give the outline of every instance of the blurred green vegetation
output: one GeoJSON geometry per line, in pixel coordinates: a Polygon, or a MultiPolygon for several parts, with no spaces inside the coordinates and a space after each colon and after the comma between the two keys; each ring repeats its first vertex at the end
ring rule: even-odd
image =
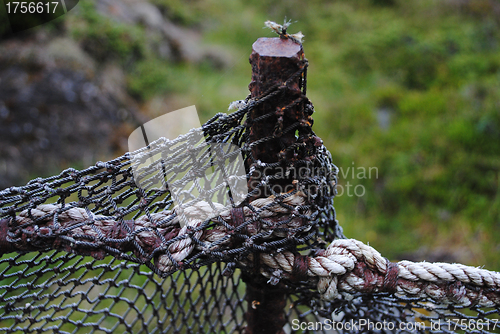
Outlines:
{"type": "Polygon", "coordinates": [[[500,10],[500,2],[491,0],[447,1],[360,0],[263,2],[254,0],[190,1],[153,0],[172,22],[200,31],[206,45],[223,45],[232,59],[232,68],[217,69],[205,64],[193,64],[164,60],[147,50],[144,27],[122,25],[97,14],[92,3],[81,3],[78,13],[69,26],[73,34],[94,57],[116,60],[127,66],[129,91],[144,102],[155,96],[167,96],[196,105],[203,122],[217,112],[224,112],[229,102],[246,97],[251,71],[248,61],[252,43],[259,37],[274,35],[267,29],[261,29],[265,20],[281,22],[285,16],[297,22],[288,29],[293,33],[301,30],[305,35],[304,49],[310,64],[308,75],[308,94],[315,106],[315,129],[331,152],[334,161],[346,177],[340,179],[340,185],[363,185],[364,197],[348,196],[345,191],[336,201],[338,217],[346,235],[369,243],[390,258],[396,259],[424,245],[431,249],[444,249],[452,254],[468,254],[457,259],[472,265],[485,265],[491,269],[500,270],[500,154],[500,26],[494,10],[500,10]],[[364,168],[377,167],[378,177],[353,177],[348,168],[364,168]]]}

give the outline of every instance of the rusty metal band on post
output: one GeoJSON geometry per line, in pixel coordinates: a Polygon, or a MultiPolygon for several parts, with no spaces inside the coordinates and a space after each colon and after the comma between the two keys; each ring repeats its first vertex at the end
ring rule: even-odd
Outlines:
{"type": "MultiPolygon", "coordinates": [[[[278,38],[259,38],[253,45],[253,50],[249,60],[252,67],[252,80],[249,86],[252,98],[257,98],[277,89],[283,89],[279,98],[259,105],[249,112],[247,121],[250,128],[249,144],[256,143],[252,147],[252,156],[254,160],[247,160],[247,167],[255,167],[255,172],[250,177],[248,183],[249,191],[254,190],[262,178],[263,174],[259,167],[259,162],[270,163],[286,160],[290,162],[298,158],[293,150],[286,149],[297,143],[298,139],[295,135],[295,131],[282,132],[297,122],[305,123],[310,128],[312,122],[307,122],[311,118],[305,112],[303,103],[293,103],[297,100],[301,101],[303,94],[301,89],[303,80],[301,75],[294,77],[292,76],[304,68],[304,53],[301,45],[288,39],[278,38]]],[[[284,310],[286,303],[284,286],[281,282],[274,286],[267,283],[258,272],[253,274],[245,273],[247,309],[245,316],[247,324],[244,334],[266,333],[271,334],[283,333],[283,327],[285,323],[284,310]]],[[[280,180],[274,180],[270,187],[279,186],[282,190],[287,185],[291,185],[293,180],[284,178],[280,180]]],[[[272,194],[260,191],[253,198],[266,197],[272,194]]],[[[255,268],[259,267],[259,263],[254,263],[255,268]]],[[[253,258],[258,262],[258,255],[253,258]]],[[[266,174],[274,173],[268,170],[266,174]]]]}

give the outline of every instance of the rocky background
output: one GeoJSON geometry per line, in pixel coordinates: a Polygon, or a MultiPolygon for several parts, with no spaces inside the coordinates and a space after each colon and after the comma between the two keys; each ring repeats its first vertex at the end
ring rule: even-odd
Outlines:
{"type": "Polygon", "coordinates": [[[226,66],[227,58],[219,48],[212,46],[202,46],[200,42],[201,36],[197,30],[184,28],[173,23],[153,4],[142,1],[99,0],[94,3],[80,5],[64,17],[40,27],[20,33],[0,41],[0,188],[23,184],[32,177],[48,176],[70,166],[84,168],[93,164],[97,161],[110,159],[127,152],[127,136],[138,126],[150,118],[147,112],[140,111],[147,89],[137,88],[134,96],[127,84],[127,69],[143,57],[172,64],[186,63],[197,64],[205,62],[218,69],[226,66]]]}

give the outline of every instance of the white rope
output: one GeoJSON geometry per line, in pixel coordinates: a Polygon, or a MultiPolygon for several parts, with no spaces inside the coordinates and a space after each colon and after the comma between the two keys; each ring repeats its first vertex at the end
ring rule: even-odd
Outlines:
{"type": "MultiPolygon", "coordinates": [[[[432,298],[441,303],[451,303],[466,306],[476,305],[486,307],[492,307],[500,305],[500,273],[458,264],[420,262],[400,261],[393,270],[398,270],[394,287],[396,296],[407,297],[432,298]]],[[[384,258],[373,248],[357,240],[351,239],[340,239],[332,242],[321,255],[309,258],[308,276],[319,278],[317,286],[323,299],[331,301],[339,297],[341,292],[351,294],[358,292],[381,292],[387,289],[384,279],[388,273],[388,261],[384,258]]],[[[292,275],[294,259],[294,254],[287,252],[273,255],[265,254],[261,255],[262,262],[272,269],[278,269],[292,275]]],[[[273,272],[262,270],[266,276],[270,276],[273,272]]]]}

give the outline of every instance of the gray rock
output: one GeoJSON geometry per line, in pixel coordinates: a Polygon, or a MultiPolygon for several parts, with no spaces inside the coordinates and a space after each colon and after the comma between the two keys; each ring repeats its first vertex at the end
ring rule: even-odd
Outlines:
{"type": "Polygon", "coordinates": [[[96,8],[99,13],[111,18],[116,21],[126,23],[132,24],[137,22],[137,16],[130,5],[134,1],[111,0],[97,0],[96,3],[96,8]]]}
{"type": "Polygon", "coordinates": [[[94,76],[96,65],[93,59],[89,55],[84,52],[76,42],[69,38],[56,38],[50,42],[44,51],[46,52],[46,57],[48,62],[54,62],[53,66],[62,67],[85,72],[88,76],[94,76]]]}
{"type": "Polygon", "coordinates": [[[162,28],[164,21],[163,17],[159,9],[155,6],[149,3],[145,2],[137,3],[131,5],[131,9],[135,14],[135,21],[143,24],[150,29],[159,30],[162,28]]]}
{"type": "Polygon", "coordinates": [[[47,44],[34,40],[16,40],[1,44],[0,48],[6,52],[0,53],[0,189],[25,183],[34,176],[49,176],[69,166],[88,166],[99,160],[107,160],[126,151],[126,139],[130,130],[136,126],[134,104],[126,94],[123,70],[114,66],[105,66],[98,76],[88,75],[88,71],[94,71],[95,63],[71,40],[61,38],[47,44]],[[16,52],[20,57],[15,58],[16,52]]]}
{"type": "Polygon", "coordinates": [[[390,126],[393,112],[388,108],[380,108],[376,110],[376,115],[379,127],[383,130],[388,130],[390,126]]]}
{"type": "Polygon", "coordinates": [[[150,38],[149,46],[153,50],[160,56],[165,59],[173,59],[193,63],[199,63],[204,61],[208,61],[216,68],[221,68],[229,66],[231,59],[227,52],[219,47],[204,45],[202,42],[201,33],[195,30],[181,27],[173,23],[163,16],[159,9],[154,5],[148,2],[132,0],[97,0],[96,5],[98,12],[116,21],[128,24],[142,24],[148,29],[150,38]]]}

